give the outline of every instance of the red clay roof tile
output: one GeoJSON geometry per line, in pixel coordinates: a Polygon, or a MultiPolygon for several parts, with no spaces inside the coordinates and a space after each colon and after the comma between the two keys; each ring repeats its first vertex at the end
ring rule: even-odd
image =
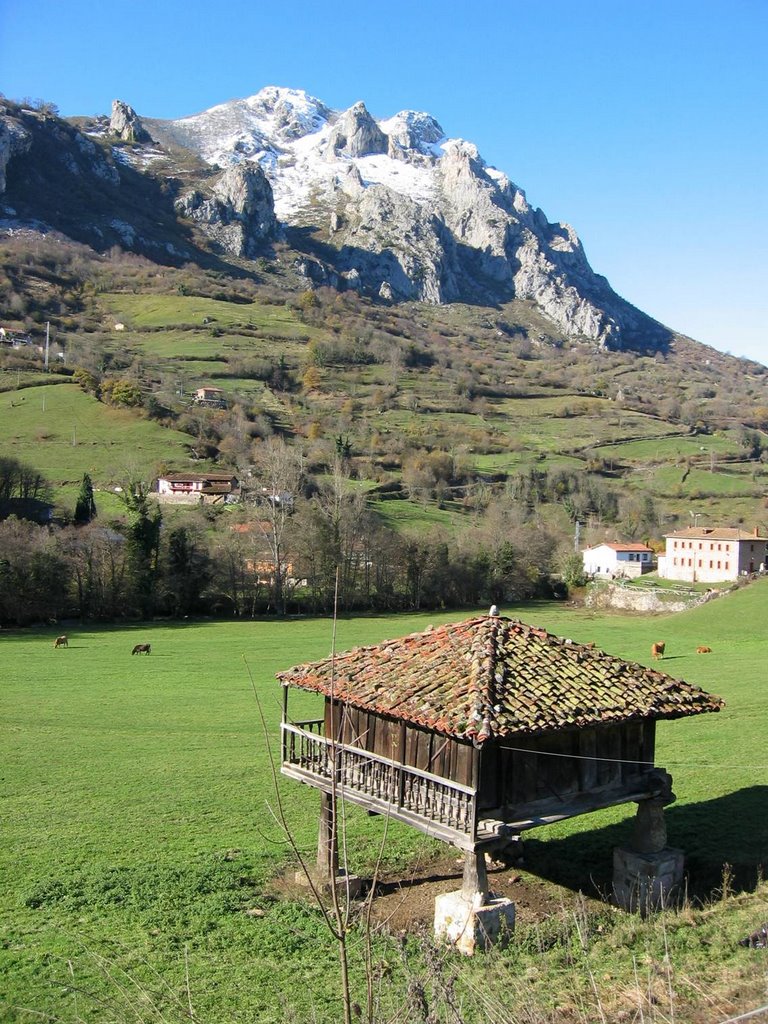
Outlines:
{"type": "Polygon", "coordinates": [[[720,710],[722,701],[697,687],[659,672],[553,635],[544,630],[502,617],[482,616],[336,655],[335,664],[330,658],[277,673],[282,683],[312,690],[365,709],[396,717],[448,735],[480,741],[491,737],[526,734],[626,720],[674,718],[720,710]]]}

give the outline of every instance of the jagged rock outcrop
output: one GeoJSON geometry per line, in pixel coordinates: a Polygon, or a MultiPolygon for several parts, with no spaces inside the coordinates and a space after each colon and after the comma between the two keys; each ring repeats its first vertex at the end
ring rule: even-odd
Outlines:
{"type": "Polygon", "coordinates": [[[383,123],[389,142],[389,154],[394,155],[399,150],[437,157],[435,148],[445,137],[445,133],[435,118],[425,112],[411,111],[403,111],[383,123]]]}
{"type": "Polygon", "coordinates": [[[356,103],[343,114],[332,129],[328,139],[326,151],[328,159],[334,160],[340,157],[359,157],[387,153],[389,144],[387,137],[370,114],[362,101],[356,103]]]}
{"type": "Polygon", "coordinates": [[[4,194],[6,187],[6,169],[8,164],[13,157],[21,155],[29,151],[32,143],[32,137],[17,120],[4,114],[0,113],[0,195],[4,194]]]}
{"type": "Polygon", "coordinates": [[[187,193],[176,200],[175,207],[179,214],[199,222],[208,235],[226,252],[232,255],[249,258],[256,256],[266,240],[276,237],[277,230],[272,189],[264,173],[258,164],[236,164],[223,172],[215,182],[210,195],[206,196],[197,190],[187,193]]]}
{"type": "Polygon", "coordinates": [[[150,136],[133,108],[119,99],[115,99],[112,104],[112,109],[109,127],[110,134],[117,136],[120,140],[133,143],[151,142],[150,136]]]}
{"type": "Polygon", "coordinates": [[[341,200],[343,213],[338,216],[342,226],[334,239],[340,248],[339,265],[346,269],[356,269],[371,291],[379,294],[382,284],[386,282],[392,295],[399,300],[412,299],[437,304],[457,298],[459,291],[456,279],[456,256],[452,238],[439,216],[412,200],[382,185],[374,185],[367,188],[352,202],[347,198],[341,200]]]}

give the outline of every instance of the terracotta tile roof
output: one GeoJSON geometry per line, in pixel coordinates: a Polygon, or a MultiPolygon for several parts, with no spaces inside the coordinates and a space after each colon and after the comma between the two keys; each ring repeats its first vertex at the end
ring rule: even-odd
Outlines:
{"type": "Polygon", "coordinates": [[[237,478],[231,473],[218,473],[214,472],[208,473],[193,473],[170,473],[162,475],[158,478],[173,482],[197,482],[201,481],[220,482],[229,482],[237,478]]]}
{"type": "Polygon", "coordinates": [[[590,726],[598,723],[645,719],[671,719],[721,709],[722,701],[696,687],[652,669],[620,659],[508,618],[484,616],[338,654],[333,677],[331,659],[298,666],[277,675],[283,683],[330,695],[358,707],[399,718],[448,735],[475,740],[590,726]]]}
{"type": "Polygon", "coordinates": [[[737,528],[690,527],[665,535],[665,537],[676,539],[720,540],[739,541],[759,540],[763,541],[768,540],[767,536],[759,535],[754,531],[747,531],[737,528]]]}
{"type": "Polygon", "coordinates": [[[591,551],[601,547],[607,547],[617,552],[621,551],[634,552],[645,552],[652,553],[652,549],[644,544],[638,543],[610,543],[606,542],[604,543],[595,545],[585,550],[591,551]]]}

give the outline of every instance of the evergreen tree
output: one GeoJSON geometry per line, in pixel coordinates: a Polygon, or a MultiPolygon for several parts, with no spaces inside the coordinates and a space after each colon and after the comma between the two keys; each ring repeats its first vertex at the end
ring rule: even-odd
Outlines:
{"type": "Polygon", "coordinates": [[[165,567],[165,581],[168,603],[177,617],[186,615],[194,611],[210,578],[210,561],[205,549],[198,545],[194,537],[186,527],[179,527],[170,532],[165,567]]]}
{"type": "Polygon", "coordinates": [[[85,473],[82,481],[80,490],[77,499],[74,514],[74,522],[79,525],[84,525],[92,521],[97,515],[93,491],[93,487],[91,479],[88,473],[85,473]]]}
{"type": "Polygon", "coordinates": [[[126,532],[127,543],[126,547],[128,575],[135,610],[144,618],[150,618],[155,609],[157,598],[157,586],[159,571],[159,554],[162,514],[158,505],[148,499],[145,487],[140,484],[132,484],[123,491],[123,499],[133,519],[126,532]]]}

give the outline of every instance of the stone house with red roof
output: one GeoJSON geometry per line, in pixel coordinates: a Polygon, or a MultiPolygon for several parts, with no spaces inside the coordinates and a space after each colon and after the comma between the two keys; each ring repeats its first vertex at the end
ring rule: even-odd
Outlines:
{"type": "Polygon", "coordinates": [[[591,577],[599,579],[634,578],[653,569],[653,550],[646,545],[637,543],[603,543],[583,550],[584,572],[591,577]]]}
{"type": "Polygon", "coordinates": [[[659,557],[659,575],[666,579],[690,582],[717,582],[734,581],[741,576],[766,571],[768,567],[768,537],[761,536],[757,527],[750,532],[737,528],[707,527],[690,527],[665,536],[666,546],[665,555],[659,557]]]}

